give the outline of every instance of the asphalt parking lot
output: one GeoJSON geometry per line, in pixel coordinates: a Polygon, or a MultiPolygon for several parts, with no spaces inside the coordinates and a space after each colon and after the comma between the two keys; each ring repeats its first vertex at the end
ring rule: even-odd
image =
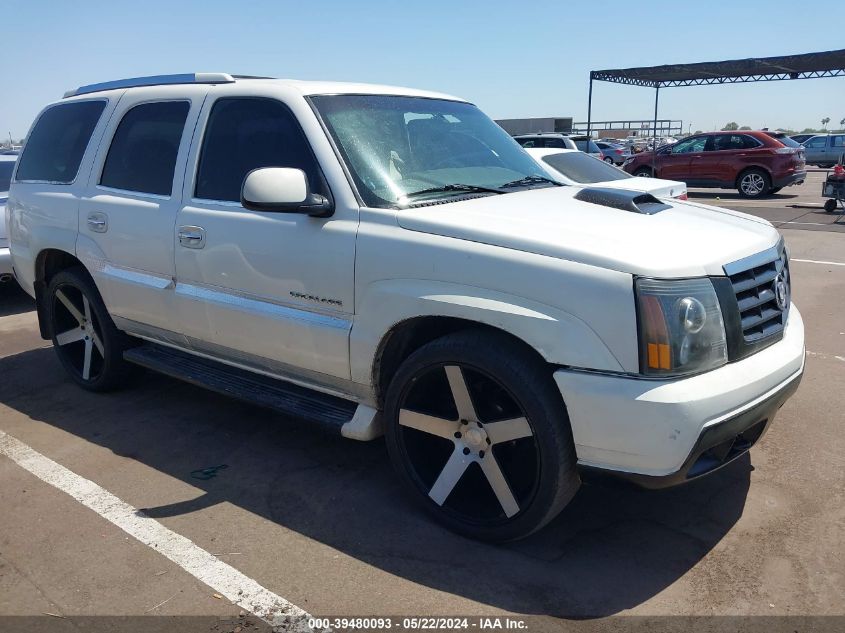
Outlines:
{"type": "MultiPolygon", "coordinates": [[[[786,238],[792,257],[793,297],[806,322],[807,365],[804,381],[762,441],[744,458],[708,478],[677,489],[648,492],[620,487],[584,486],[572,504],[549,527],[527,540],[498,548],[460,538],[433,524],[405,499],[395,480],[382,442],[361,443],[329,437],[300,423],[161,376],[146,373],[128,390],[105,395],[87,394],[69,382],[48,344],[39,337],[32,302],[13,286],[0,287],[0,433],[0,527],[0,616],[40,616],[55,630],[84,630],[74,618],[93,616],[210,616],[208,630],[247,630],[260,623],[251,607],[228,598],[219,576],[203,576],[191,554],[177,561],[97,513],[7,456],[22,446],[93,483],[260,586],[315,616],[431,615],[528,616],[529,631],[581,630],[588,622],[614,630],[616,620],[592,620],[606,616],[739,615],[772,616],[845,615],[845,220],[820,209],[821,172],[813,172],[804,186],[788,188],[767,200],[743,201],[730,191],[692,190],[691,200],[738,209],[773,221],[786,238]]],[[[41,458],[18,452],[36,466],[41,458]]]]}

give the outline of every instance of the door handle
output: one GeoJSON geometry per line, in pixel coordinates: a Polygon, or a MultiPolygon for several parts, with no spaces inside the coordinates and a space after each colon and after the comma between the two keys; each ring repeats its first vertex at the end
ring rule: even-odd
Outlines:
{"type": "Polygon", "coordinates": [[[108,220],[106,214],[99,212],[93,212],[88,214],[87,219],[87,225],[92,232],[105,233],[108,229],[108,220]]]}
{"type": "Polygon", "coordinates": [[[203,248],[205,244],[205,239],[206,233],[204,228],[197,226],[180,226],[178,232],[178,238],[181,245],[187,248],[192,248],[196,249],[203,248]]]}

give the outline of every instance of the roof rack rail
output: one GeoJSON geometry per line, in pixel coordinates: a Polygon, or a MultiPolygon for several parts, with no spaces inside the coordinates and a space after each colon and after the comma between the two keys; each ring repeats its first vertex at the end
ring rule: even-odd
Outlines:
{"type": "Polygon", "coordinates": [[[124,79],[86,85],[66,92],[63,96],[64,98],[101,91],[144,86],[167,85],[192,83],[207,84],[231,83],[236,81],[232,75],[224,73],[186,73],[182,74],[159,75],[124,79]]]}

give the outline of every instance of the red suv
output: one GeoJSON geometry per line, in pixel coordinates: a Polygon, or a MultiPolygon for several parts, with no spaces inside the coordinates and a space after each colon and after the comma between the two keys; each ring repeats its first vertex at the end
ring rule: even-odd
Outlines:
{"type": "Polygon", "coordinates": [[[623,164],[623,169],[633,175],[683,181],[690,187],[736,188],[742,197],[757,198],[778,192],[784,187],[803,183],[806,176],[803,147],[782,133],[762,131],[723,131],[694,135],[674,144],[660,147],[656,152],[645,152],[634,155],[623,164]]]}

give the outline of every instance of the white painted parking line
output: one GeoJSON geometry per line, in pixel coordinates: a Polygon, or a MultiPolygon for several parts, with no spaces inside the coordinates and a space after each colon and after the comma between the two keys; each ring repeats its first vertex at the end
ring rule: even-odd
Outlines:
{"type": "Polygon", "coordinates": [[[845,266],[845,262],[822,261],[816,260],[802,259],[798,259],[790,258],[790,262],[794,262],[809,263],[826,265],[841,266],[845,266]]]}
{"type": "Polygon", "coordinates": [[[177,534],[93,482],[80,476],[0,430],[0,455],[4,455],[43,481],[69,495],[85,506],[141,542],[164,556],[232,602],[280,630],[309,632],[308,624],[309,614],[217,558],[185,537],[177,534]]]}

